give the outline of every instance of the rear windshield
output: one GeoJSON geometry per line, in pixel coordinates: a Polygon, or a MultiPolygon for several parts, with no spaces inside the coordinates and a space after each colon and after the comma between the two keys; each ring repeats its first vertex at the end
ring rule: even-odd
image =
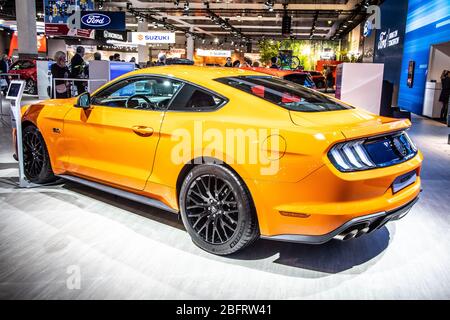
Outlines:
{"type": "Polygon", "coordinates": [[[341,103],[315,91],[289,81],[278,78],[265,76],[240,76],[214,79],[217,81],[248,93],[292,111],[311,112],[331,111],[340,110],[351,109],[352,107],[341,103]]]}
{"type": "Polygon", "coordinates": [[[294,74],[290,74],[283,77],[283,79],[302,85],[309,88],[313,88],[315,86],[313,81],[308,74],[304,74],[292,73],[294,74]]]}

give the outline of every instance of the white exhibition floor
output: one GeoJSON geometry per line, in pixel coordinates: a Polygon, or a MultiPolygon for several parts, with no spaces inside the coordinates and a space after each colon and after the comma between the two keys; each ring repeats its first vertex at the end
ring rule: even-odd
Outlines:
{"type": "Polygon", "coordinates": [[[9,120],[5,116],[0,124],[0,299],[334,299],[450,299],[450,147],[447,143],[448,128],[436,122],[415,116],[411,135],[424,154],[423,191],[420,201],[404,219],[391,224],[375,233],[349,242],[334,241],[318,246],[285,243],[262,240],[241,253],[230,257],[218,257],[207,253],[194,246],[180,221],[174,215],[72,183],[31,189],[20,189],[15,186],[18,174],[17,163],[13,160],[9,120]]]}

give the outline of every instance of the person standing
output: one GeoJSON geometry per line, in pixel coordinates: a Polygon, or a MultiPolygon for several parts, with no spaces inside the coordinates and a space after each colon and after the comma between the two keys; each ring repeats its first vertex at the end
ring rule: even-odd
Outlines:
{"type": "Polygon", "coordinates": [[[227,57],[226,59],[226,63],[225,63],[224,67],[231,67],[233,66],[232,63],[231,57],[227,57]]]}
{"type": "MultiPolygon", "coordinates": [[[[70,71],[66,64],[66,57],[65,52],[59,51],[55,53],[54,59],[55,63],[51,65],[51,73],[53,78],[58,78],[60,79],[69,78],[70,71]]],[[[70,98],[69,82],[62,80],[55,80],[54,83],[55,87],[52,91],[52,95],[56,95],[52,98],[70,98]]]]}
{"type": "Polygon", "coordinates": [[[440,102],[442,102],[443,106],[441,110],[441,115],[440,115],[442,120],[446,121],[448,114],[448,108],[450,93],[450,71],[446,70],[445,69],[441,75],[442,89],[439,99],[440,102]]]}
{"type": "Polygon", "coordinates": [[[332,72],[330,67],[327,67],[325,74],[326,81],[325,92],[327,94],[328,88],[332,88],[330,89],[333,90],[334,82],[333,72],[332,72]]]}
{"type": "Polygon", "coordinates": [[[277,57],[272,57],[271,60],[271,64],[270,68],[274,69],[278,69],[278,65],[276,64],[277,60],[277,57]]]}
{"type": "Polygon", "coordinates": [[[232,67],[237,68],[239,68],[241,63],[240,60],[235,60],[232,65],[232,67]]]}
{"type": "Polygon", "coordinates": [[[158,60],[156,64],[156,66],[162,66],[166,65],[166,57],[165,53],[162,52],[158,54],[158,60]]]}
{"type": "MultiPolygon", "coordinates": [[[[79,45],[76,49],[76,53],[72,59],[71,60],[71,73],[70,77],[73,78],[77,79],[81,79],[85,77],[85,62],[83,58],[85,51],[84,47],[80,46],[79,45]]],[[[75,85],[77,89],[77,94],[79,95],[85,92],[85,82],[81,81],[75,81],[75,85]]]]}
{"type": "Polygon", "coordinates": [[[139,63],[138,65],[136,62],[136,58],[134,57],[133,56],[130,60],[131,63],[134,63],[135,67],[135,69],[140,69],[139,63]]]}
{"type": "MultiPolygon", "coordinates": [[[[3,54],[0,63],[0,73],[2,73],[7,74],[9,71],[9,67],[8,56],[5,54],[3,54]]],[[[3,91],[4,95],[6,96],[9,85],[9,80],[8,76],[2,76],[1,75],[0,80],[2,83],[2,87],[4,84],[5,88],[3,91]]]]}
{"type": "Polygon", "coordinates": [[[94,55],[94,60],[99,61],[103,59],[101,59],[102,57],[100,52],[99,52],[95,52],[94,55]]]}
{"type": "Polygon", "coordinates": [[[245,57],[244,58],[244,62],[243,67],[252,67],[252,62],[249,58],[245,57]]]}

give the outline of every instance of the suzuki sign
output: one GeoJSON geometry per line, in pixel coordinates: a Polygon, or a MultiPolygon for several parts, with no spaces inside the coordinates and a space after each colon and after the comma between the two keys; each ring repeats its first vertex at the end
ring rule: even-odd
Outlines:
{"type": "Polygon", "coordinates": [[[175,43],[175,33],[161,32],[133,32],[132,35],[132,41],[134,44],[143,45],[150,43],[162,43],[166,44],[175,43]]]}

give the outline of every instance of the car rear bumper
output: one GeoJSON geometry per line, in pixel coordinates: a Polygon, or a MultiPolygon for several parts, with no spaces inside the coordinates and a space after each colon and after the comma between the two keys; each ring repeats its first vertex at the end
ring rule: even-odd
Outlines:
{"type": "Polygon", "coordinates": [[[381,228],[390,221],[399,220],[409,213],[414,204],[418,201],[419,197],[417,197],[408,203],[400,207],[393,210],[366,215],[357,217],[346,222],[336,229],[326,234],[320,235],[310,235],[288,234],[269,236],[261,236],[261,238],[265,239],[289,242],[315,244],[322,244],[331,240],[331,239],[346,240],[359,237],[372,232],[381,228]]]}

